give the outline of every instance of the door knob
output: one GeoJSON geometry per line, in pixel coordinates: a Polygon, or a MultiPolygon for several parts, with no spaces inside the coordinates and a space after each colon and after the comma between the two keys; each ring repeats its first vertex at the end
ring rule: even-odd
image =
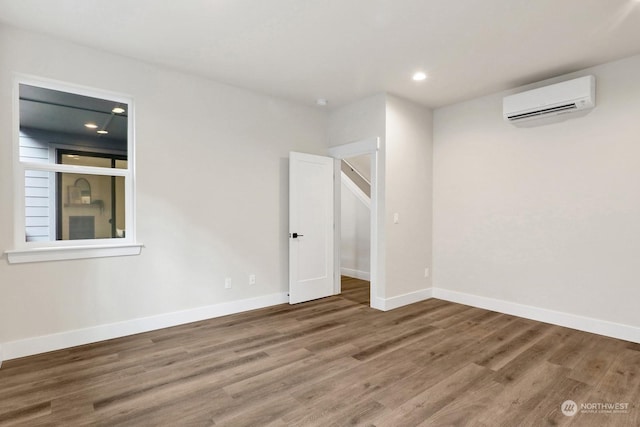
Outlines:
{"type": "Polygon", "coordinates": [[[303,237],[305,235],[299,234],[294,232],[293,234],[292,232],[292,238],[294,238],[294,239],[299,237],[303,237]]]}

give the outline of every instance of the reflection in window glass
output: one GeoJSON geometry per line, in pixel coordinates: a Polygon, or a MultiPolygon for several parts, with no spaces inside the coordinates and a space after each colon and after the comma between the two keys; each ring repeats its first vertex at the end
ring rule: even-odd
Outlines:
{"type": "Polygon", "coordinates": [[[128,158],[128,103],[88,96],[20,83],[19,88],[20,123],[19,146],[20,162],[25,164],[25,237],[27,242],[41,242],[61,240],[106,239],[126,237],[126,210],[125,195],[130,174],[128,158]],[[114,175],[114,169],[125,171],[114,175]],[[52,169],[50,165],[63,165],[52,169]]]}
{"type": "Polygon", "coordinates": [[[55,224],[50,223],[52,219],[50,212],[55,206],[50,196],[52,190],[51,185],[55,181],[53,173],[42,171],[27,170],[25,173],[25,216],[26,240],[34,242],[46,241],[50,241],[53,232],[55,236],[55,224]]]}
{"type": "Polygon", "coordinates": [[[91,239],[100,239],[122,237],[125,229],[124,217],[120,218],[119,228],[114,214],[119,211],[124,212],[124,185],[117,187],[115,179],[120,178],[124,181],[124,177],[119,177],[99,175],[83,175],[64,173],[59,173],[58,178],[62,188],[59,193],[62,197],[58,216],[57,239],[62,240],[91,239]]]}
{"type": "Polygon", "coordinates": [[[55,173],[58,185],[55,221],[51,222],[49,199],[49,190],[46,186],[51,180],[50,174],[38,171],[26,170],[25,175],[25,183],[27,190],[25,194],[26,235],[27,241],[75,240],[90,239],[125,238],[126,223],[125,216],[125,178],[119,176],[61,173],[55,173]]]}

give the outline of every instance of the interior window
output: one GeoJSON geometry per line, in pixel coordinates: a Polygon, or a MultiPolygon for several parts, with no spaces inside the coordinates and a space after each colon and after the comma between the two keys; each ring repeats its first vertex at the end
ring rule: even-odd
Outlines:
{"type": "Polygon", "coordinates": [[[105,239],[123,239],[127,237],[133,213],[129,210],[132,188],[129,155],[129,103],[120,99],[108,99],[27,84],[19,84],[19,143],[20,163],[24,170],[24,242],[45,242],[105,239]]]}

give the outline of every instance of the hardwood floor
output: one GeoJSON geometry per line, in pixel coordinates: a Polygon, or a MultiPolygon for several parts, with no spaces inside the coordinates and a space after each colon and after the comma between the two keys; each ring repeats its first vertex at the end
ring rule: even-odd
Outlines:
{"type": "Polygon", "coordinates": [[[640,426],[640,345],[435,299],[431,299],[386,313],[368,308],[368,282],[345,280],[343,295],[293,306],[283,305],[6,362],[0,370],[0,425],[102,425],[106,426],[127,425],[331,426],[360,425],[391,426],[565,426],[640,426]],[[629,403],[625,413],[588,413],[581,411],[580,404],[617,404],[629,403]],[[568,399],[578,403],[576,416],[564,416],[560,405],[568,399]]]}
{"type": "Polygon", "coordinates": [[[370,307],[370,289],[369,282],[345,276],[342,276],[341,281],[341,297],[348,300],[370,307]]]}

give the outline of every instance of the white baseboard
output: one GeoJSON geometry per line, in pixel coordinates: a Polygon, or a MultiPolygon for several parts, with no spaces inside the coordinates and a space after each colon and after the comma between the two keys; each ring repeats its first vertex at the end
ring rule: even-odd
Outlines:
{"type": "Polygon", "coordinates": [[[385,303],[385,300],[379,297],[372,297],[370,303],[370,307],[378,310],[385,311],[384,307],[385,303]]]}
{"type": "MultiPolygon", "coordinates": [[[[54,334],[0,343],[0,367],[3,361],[110,339],[184,324],[289,302],[286,292],[264,296],[218,304],[181,311],[54,334]]],[[[550,310],[537,307],[438,288],[429,288],[385,299],[376,297],[370,305],[374,308],[386,311],[431,298],[436,298],[566,327],[638,343],[640,343],[640,328],[632,326],[550,310]]]]}
{"type": "Polygon", "coordinates": [[[427,288],[397,296],[384,299],[382,298],[377,298],[376,304],[371,306],[380,310],[387,311],[392,310],[397,308],[428,299],[432,297],[432,288],[427,288]]]}
{"type": "Polygon", "coordinates": [[[278,293],[259,297],[223,303],[175,312],[92,327],[8,342],[0,343],[0,361],[13,359],[96,342],[150,331],[223,316],[289,302],[288,293],[278,293]]]}
{"type": "Polygon", "coordinates": [[[368,281],[370,280],[370,272],[352,269],[341,267],[341,275],[368,281]]]}
{"type": "Polygon", "coordinates": [[[433,288],[432,297],[436,298],[516,316],[552,324],[638,343],[640,343],[640,328],[628,325],[581,316],[502,300],[438,288],[433,288]]]}

